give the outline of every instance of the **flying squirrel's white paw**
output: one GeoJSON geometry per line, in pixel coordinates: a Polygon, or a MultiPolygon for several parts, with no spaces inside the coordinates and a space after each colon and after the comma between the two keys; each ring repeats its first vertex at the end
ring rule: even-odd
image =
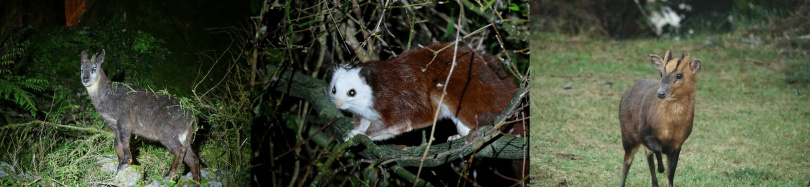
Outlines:
{"type": "Polygon", "coordinates": [[[347,141],[356,135],[360,134],[364,134],[365,133],[359,130],[353,129],[355,130],[350,131],[344,139],[344,141],[347,141]]]}
{"type": "Polygon", "coordinates": [[[459,134],[455,134],[457,135],[449,136],[447,141],[452,141],[458,139],[462,137],[463,136],[459,134]]]}

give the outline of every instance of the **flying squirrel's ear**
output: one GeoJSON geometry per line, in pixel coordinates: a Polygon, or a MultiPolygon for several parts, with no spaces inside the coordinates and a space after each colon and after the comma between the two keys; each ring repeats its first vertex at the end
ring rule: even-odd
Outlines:
{"type": "Polygon", "coordinates": [[[373,73],[374,73],[372,68],[366,67],[362,67],[359,73],[359,76],[365,80],[367,84],[372,85],[373,81],[374,83],[373,76],[374,78],[373,73]]]}

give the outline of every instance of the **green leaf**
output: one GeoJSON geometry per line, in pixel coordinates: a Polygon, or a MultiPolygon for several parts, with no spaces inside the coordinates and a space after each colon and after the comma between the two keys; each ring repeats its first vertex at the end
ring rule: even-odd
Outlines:
{"type": "Polygon", "coordinates": [[[509,9],[513,11],[520,11],[520,7],[516,4],[514,3],[510,3],[510,5],[509,9]]]}

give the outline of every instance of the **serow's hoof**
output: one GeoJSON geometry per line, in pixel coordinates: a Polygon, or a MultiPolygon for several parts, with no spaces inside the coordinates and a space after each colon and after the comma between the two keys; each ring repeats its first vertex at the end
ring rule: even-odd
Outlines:
{"type": "Polygon", "coordinates": [[[120,172],[127,168],[129,165],[130,164],[119,164],[117,168],[117,172],[120,172]]]}

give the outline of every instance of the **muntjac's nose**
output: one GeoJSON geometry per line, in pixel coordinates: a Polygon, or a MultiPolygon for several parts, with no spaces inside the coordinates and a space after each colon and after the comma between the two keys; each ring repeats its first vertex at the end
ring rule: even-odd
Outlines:
{"type": "Polygon", "coordinates": [[[657,97],[661,99],[664,99],[666,97],[666,93],[667,91],[668,85],[664,85],[660,87],[659,88],[657,91],[657,97]]]}

